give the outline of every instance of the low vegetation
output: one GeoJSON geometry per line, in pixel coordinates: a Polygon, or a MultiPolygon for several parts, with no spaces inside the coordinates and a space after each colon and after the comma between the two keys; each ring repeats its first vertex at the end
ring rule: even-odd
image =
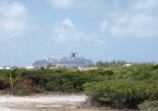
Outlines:
{"type": "Polygon", "coordinates": [[[0,90],[5,91],[10,91],[10,82],[9,75],[11,72],[13,79],[13,83],[14,87],[12,93],[18,95],[27,95],[33,93],[41,93],[46,91],[50,91],[73,92],[85,92],[89,98],[89,102],[96,105],[105,106],[109,106],[117,108],[133,108],[145,107],[144,104],[148,102],[148,106],[154,106],[154,108],[158,108],[158,103],[157,105],[158,97],[158,65],[150,64],[135,64],[129,67],[114,66],[106,67],[100,67],[96,70],[81,71],[76,69],[68,69],[64,68],[58,69],[54,69],[52,70],[48,69],[28,70],[24,69],[4,70],[0,70],[0,90]]]}

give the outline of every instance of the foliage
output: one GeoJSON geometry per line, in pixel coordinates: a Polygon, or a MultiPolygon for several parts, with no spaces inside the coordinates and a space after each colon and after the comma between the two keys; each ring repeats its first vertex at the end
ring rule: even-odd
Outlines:
{"type": "Polygon", "coordinates": [[[148,64],[134,64],[133,66],[127,67],[115,68],[111,68],[112,72],[113,70],[113,75],[110,76],[110,79],[104,81],[98,82],[93,82],[84,84],[84,86],[86,93],[89,97],[90,100],[92,104],[96,104],[97,103],[101,105],[108,105],[119,108],[125,107],[136,108],[138,104],[139,104],[146,100],[158,100],[158,81],[157,83],[158,75],[158,69],[155,67],[158,65],[148,64]]]}
{"type": "Polygon", "coordinates": [[[15,87],[13,90],[13,94],[16,95],[24,96],[25,95],[30,95],[32,92],[26,88],[15,87]]]}
{"type": "Polygon", "coordinates": [[[147,89],[143,87],[141,82],[136,82],[129,80],[106,80],[106,81],[95,83],[88,83],[83,86],[86,88],[86,93],[89,95],[91,102],[96,102],[101,104],[102,105],[108,105],[119,108],[124,107],[130,107],[134,108],[145,99],[147,98],[147,94],[145,92],[147,89]]]}
{"type": "Polygon", "coordinates": [[[146,101],[141,104],[138,106],[140,110],[145,111],[158,111],[158,100],[153,100],[155,101],[146,101]]]}
{"type": "Polygon", "coordinates": [[[85,74],[85,72],[69,70],[65,69],[58,69],[56,70],[51,70],[37,71],[33,72],[36,73],[32,75],[32,79],[36,85],[42,86],[44,88],[49,91],[71,91],[69,90],[76,91],[82,91],[83,89],[83,84],[87,82],[98,81],[104,80],[97,77],[93,76],[95,74],[85,74]]]}
{"type": "Polygon", "coordinates": [[[92,104],[106,105],[119,108],[128,107],[132,108],[136,108],[137,106],[145,101],[158,101],[158,65],[150,63],[134,64],[128,67],[122,67],[123,62],[119,61],[119,62],[114,61],[109,63],[111,64],[105,63],[98,63],[98,69],[94,70],[81,71],[75,68],[68,69],[64,68],[56,69],[46,69],[42,68],[37,70],[27,70],[22,68],[11,70],[0,70],[0,90],[5,90],[10,89],[10,81],[9,74],[11,73],[13,78],[14,94],[23,95],[34,93],[41,93],[45,91],[61,91],[68,92],[85,91],[89,98],[92,104]]]}
{"type": "Polygon", "coordinates": [[[120,67],[124,65],[125,64],[127,64],[127,62],[123,61],[118,61],[120,60],[116,61],[114,60],[110,62],[108,61],[102,62],[104,61],[98,61],[96,64],[97,66],[102,67],[107,67],[105,68],[112,67],[120,67]]]}

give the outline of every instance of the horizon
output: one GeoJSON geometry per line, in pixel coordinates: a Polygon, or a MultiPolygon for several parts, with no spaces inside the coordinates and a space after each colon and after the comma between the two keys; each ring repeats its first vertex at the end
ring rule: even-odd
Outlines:
{"type": "Polygon", "coordinates": [[[0,45],[1,49],[0,62],[0,66],[13,66],[24,67],[32,65],[33,62],[39,58],[53,56],[57,58],[65,57],[69,57],[72,51],[78,52],[77,56],[81,56],[87,59],[91,59],[95,63],[100,60],[105,61],[119,60],[136,63],[144,63],[149,62],[158,63],[158,50],[155,49],[158,47],[157,41],[158,43],[158,6],[158,0],[88,0],[61,0],[63,1],[55,0],[36,0],[32,1],[16,0],[0,0],[0,45]]]}

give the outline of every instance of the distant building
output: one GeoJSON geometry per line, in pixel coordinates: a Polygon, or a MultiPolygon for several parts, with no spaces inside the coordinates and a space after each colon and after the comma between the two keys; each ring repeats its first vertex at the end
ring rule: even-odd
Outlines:
{"type": "Polygon", "coordinates": [[[4,70],[2,69],[7,70],[12,70],[16,68],[18,67],[16,67],[4,66],[5,67],[0,67],[0,70],[4,70]]]}
{"type": "Polygon", "coordinates": [[[29,66],[25,68],[28,70],[30,70],[36,68],[33,66],[29,66]]]}
{"type": "Polygon", "coordinates": [[[127,67],[132,66],[132,64],[124,64],[123,67],[127,67]]]}
{"type": "Polygon", "coordinates": [[[77,69],[86,71],[89,70],[97,70],[99,68],[95,67],[80,67],[77,69]]]}
{"type": "Polygon", "coordinates": [[[57,67],[56,66],[53,66],[49,67],[49,69],[57,69],[57,67]]]}
{"type": "Polygon", "coordinates": [[[9,66],[5,67],[6,70],[10,70],[11,68],[12,67],[7,67],[9,66]]]}

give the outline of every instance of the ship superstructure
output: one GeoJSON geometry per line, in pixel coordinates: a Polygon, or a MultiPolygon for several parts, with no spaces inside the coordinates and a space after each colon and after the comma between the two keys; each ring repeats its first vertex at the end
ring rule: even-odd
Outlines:
{"type": "Polygon", "coordinates": [[[33,64],[33,66],[38,67],[45,67],[49,64],[51,63],[52,64],[58,67],[84,67],[90,64],[94,64],[93,63],[90,59],[86,59],[82,57],[76,57],[76,54],[78,53],[71,53],[71,56],[69,57],[64,57],[60,59],[56,59],[53,57],[42,58],[38,60],[36,60],[33,64]]]}

